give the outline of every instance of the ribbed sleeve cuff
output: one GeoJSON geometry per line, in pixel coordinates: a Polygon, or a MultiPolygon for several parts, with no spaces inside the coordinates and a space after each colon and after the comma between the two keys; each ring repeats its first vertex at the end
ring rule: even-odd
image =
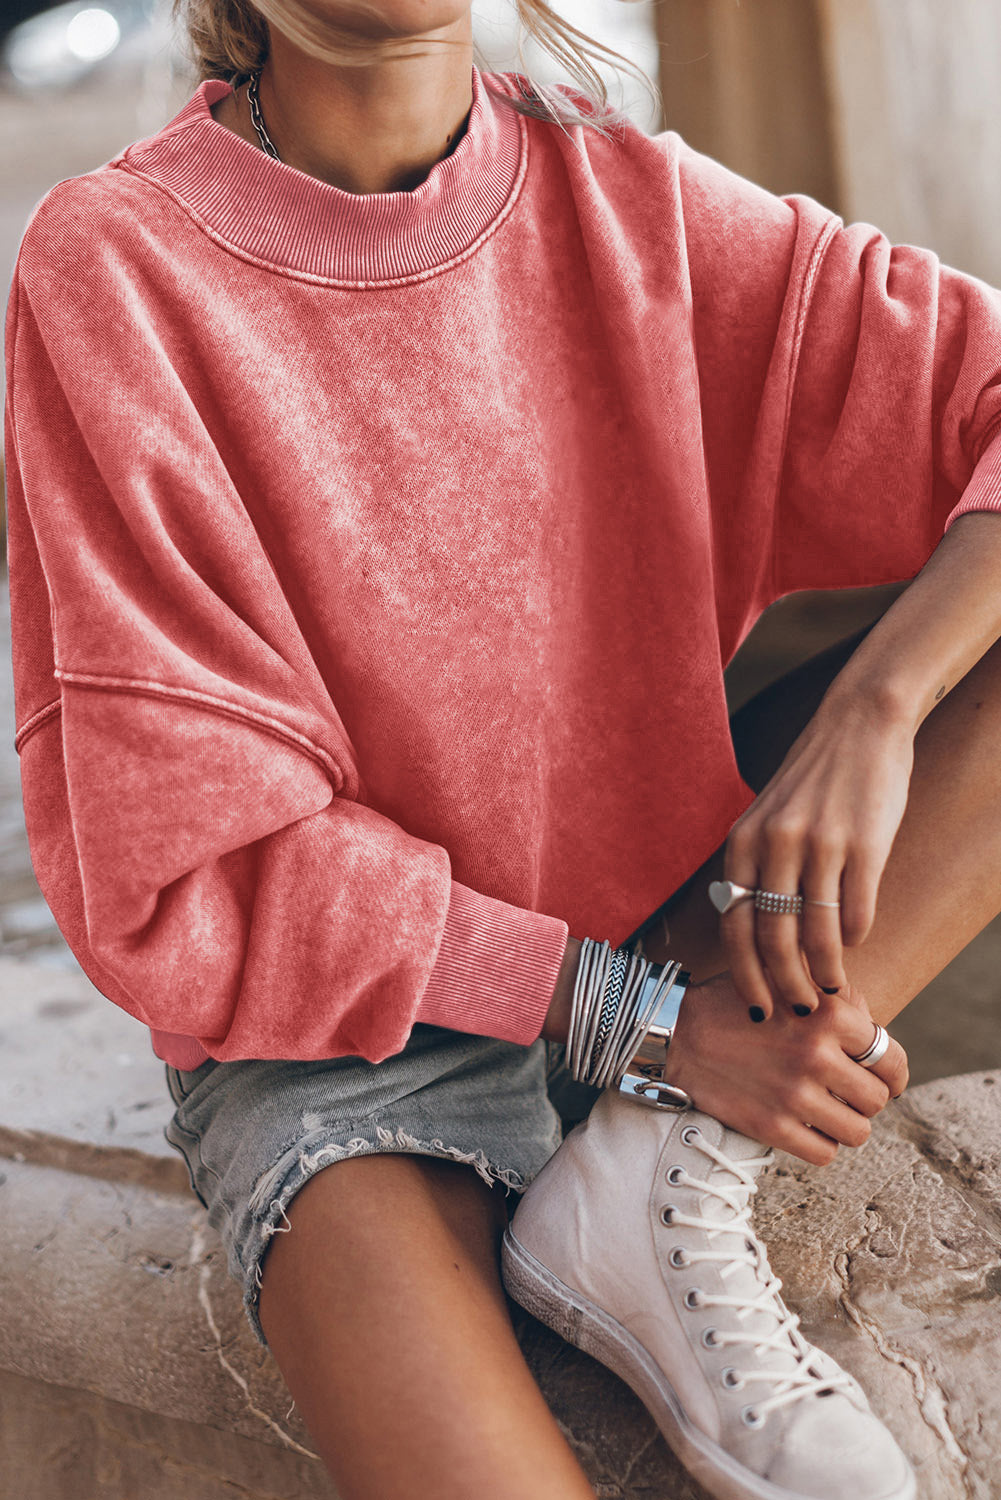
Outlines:
{"type": "Polygon", "coordinates": [[[1001,512],[1001,430],[999,430],[982,454],[959,502],[946,519],[944,530],[948,529],[951,524],[959,515],[975,511],[990,511],[1001,512]]]}
{"type": "Polygon", "coordinates": [[[506,904],[452,881],[449,910],[437,958],[414,1021],[528,1045],[539,1037],[566,949],[569,928],[565,921],[506,904]]]}

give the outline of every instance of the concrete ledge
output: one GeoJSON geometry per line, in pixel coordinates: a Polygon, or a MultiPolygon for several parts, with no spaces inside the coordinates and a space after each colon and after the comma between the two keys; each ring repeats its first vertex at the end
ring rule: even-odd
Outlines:
{"type": "MultiPolygon", "coordinates": [[[[185,1168],[160,1134],[171,1109],[160,1064],[150,1054],[145,1032],[96,993],[83,976],[0,959],[0,1482],[0,1490],[30,1500],[191,1500],[235,1494],[255,1500],[335,1496],[272,1361],[250,1334],[217,1237],[188,1189],[185,1168]]],[[[923,1500],[989,1500],[1001,1493],[1001,1399],[995,1360],[1001,1341],[1001,1074],[986,1072],[923,1085],[883,1113],[867,1146],[820,1171],[781,1157],[762,1183],[758,1223],[791,1304],[801,1311],[806,1332],[856,1374],[919,1470],[923,1500]]],[[[602,1498],[621,1500],[705,1500],[676,1465],[640,1404],[620,1382],[519,1311],[516,1326],[529,1363],[602,1498]]]]}
{"type": "Polygon", "coordinates": [[[4,1493],[22,1500],[99,1500],[235,1500],[325,1500],[337,1498],[316,1461],[198,1424],[166,1418],[77,1389],[59,1387],[0,1372],[0,1449],[5,1457],[0,1473],[4,1493]]]}

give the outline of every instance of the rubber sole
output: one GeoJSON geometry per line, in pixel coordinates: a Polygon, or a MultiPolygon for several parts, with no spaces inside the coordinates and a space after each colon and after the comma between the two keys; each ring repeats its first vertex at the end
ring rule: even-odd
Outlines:
{"type": "MultiPolygon", "coordinates": [[[[686,1468],[717,1500],[813,1500],[809,1496],[773,1485],[745,1467],[693,1425],[685,1414],[678,1397],[649,1353],[622,1325],[580,1293],[566,1286],[517,1241],[509,1226],[502,1241],[502,1269],[505,1286],[511,1298],[566,1341],[598,1360],[628,1384],[650,1413],[669,1446],[686,1468]]],[[[903,1487],[879,1500],[917,1500],[916,1479],[912,1472],[903,1487]]]]}

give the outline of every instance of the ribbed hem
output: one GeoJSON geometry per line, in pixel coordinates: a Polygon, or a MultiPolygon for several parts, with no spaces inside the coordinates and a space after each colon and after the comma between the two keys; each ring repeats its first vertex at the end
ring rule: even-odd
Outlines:
{"type": "Polygon", "coordinates": [[[945,521],[945,531],[959,515],[976,511],[1001,511],[1001,431],[1000,429],[981,455],[969,482],[960,500],[945,521]]]}
{"type": "MultiPolygon", "coordinates": [[[[413,1021],[527,1045],[538,1038],[545,1020],[566,948],[569,930],[566,921],[513,906],[478,893],[453,881],[448,914],[435,965],[413,1021]]],[[[210,1058],[195,1037],[151,1030],[153,1050],[161,1060],[182,1071],[193,1071],[210,1058]]]]}
{"type": "Polygon", "coordinates": [[[167,1064],[181,1071],[193,1071],[209,1060],[209,1055],[195,1037],[180,1034],[174,1034],[156,1030],[151,1028],[151,1038],[154,1054],[167,1064]]]}
{"type": "Polygon", "coordinates": [[[431,978],[417,1009],[415,1021],[527,1045],[538,1038],[545,1019],[565,952],[569,930],[566,921],[519,908],[478,893],[453,881],[448,916],[431,978]]]}
{"type": "MultiPolygon", "coordinates": [[[[527,133],[524,117],[493,101],[475,64],[472,68],[472,103],[466,131],[453,152],[434,164],[426,180],[411,191],[365,194],[349,193],[268,155],[213,118],[209,107],[233,89],[224,79],[205,79],[182,110],[155,135],[133,143],[112,163],[154,181],[174,196],[216,237],[260,262],[336,282],[379,283],[424,275],[466,254],[495,226],[515,199],[527,165],[527,133]]],[[[495,84],[514,96],[516,88],[504,74],[490,74],[495,84]]]]}

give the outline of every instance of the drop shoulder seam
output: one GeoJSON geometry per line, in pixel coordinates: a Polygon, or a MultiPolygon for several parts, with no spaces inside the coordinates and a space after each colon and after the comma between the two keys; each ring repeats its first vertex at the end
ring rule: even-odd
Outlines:
{"type": "MultiPolygon", "coordinates": [[[[93,690],[171,699],[208,712],[213,712],[247,723],[292,745],[318,763],[330,778],[337,792],[352,796],[358,795],[354,780],[327,750],[280,720],[221,698],[193,689],[179,688],[153,680],[114,677],[103,674],[80,673],[56,668],[55,675],[58,680],[72,686],[93,690]]],[[[32,715],[15,734],[15,747],[19,754],[28,738],[62,710],[61,699],[51,701],[32,715]]]]}
{"type": "MultiPolygon", "coordinates": [[[[839,215],[831,215],[818,235],[803,276],[798,305],[789,368],[783,425],[782,450],[784,454],[788,437],[793,401],[793,396],[807,320],[820,267],[832,240],[845,225],[839,215]]],[[[777,549],[773,540],[771,551],[770,580],[771,597],[776,598],[777,549]]],[[[778,525],[779,497],[777,494],[773,509],[774,525],[778,525]]]]}
{"type": "Polygon", "coordinates": [[[55,699],[45,705],[30,716],[20,728],[16,731],[14,739],[14,747],[18,754],[28,738],[48,720],[61,711],[61,699],[55,699]]]}

